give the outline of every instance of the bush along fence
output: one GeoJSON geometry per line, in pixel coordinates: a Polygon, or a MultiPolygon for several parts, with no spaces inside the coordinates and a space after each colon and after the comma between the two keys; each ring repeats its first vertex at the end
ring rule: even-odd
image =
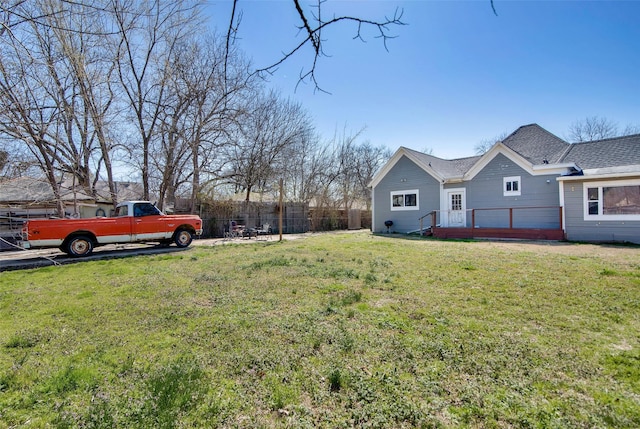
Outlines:
{"type": "MultiPolygon", "coordinates": [[[[268,224],[273,234],[279,234],[279,218],[280,208],[277,202],[249,202],[217,201],[201,204],[199,213],[204,222],[203,237],[208,238],[223,237],[225,232],[229,230],[231,222],[251,228],[262,228],[268,224]]],[[[310,207],[307,203],[285,202],[282,208],[282,234],[354,229],[371,228],[371,212],[363,210],[351,210],[310,207]]]]}

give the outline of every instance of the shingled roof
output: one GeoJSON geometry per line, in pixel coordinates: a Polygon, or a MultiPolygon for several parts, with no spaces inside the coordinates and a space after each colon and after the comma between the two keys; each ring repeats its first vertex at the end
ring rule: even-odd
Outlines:
{"type": "MultiPolygon", "coordinates": [[[[49,183],[41,178],[19,177],[19,178],[0,180],[0,203],[7,204],[41,204],[54,203],[56,199],[49,183]]],[[[66,182],[62,184],[60,188],[61,200],[69,202],[76,201],[84,201],[92,203],[101,202],[111,202],[107,183],[99,180],[96,184],[97,198],[89,195],[81,189],[74,188],[72,182],[66,182]]],[[[142,197],[142,184],[129,182],[115,182],[116,186],[118,201],[133,200],[140,200],[142,197]]]]}
{"type": "Polygon", "coordinates": [[[421,160],[424,164],[429,166],[444,179],[448,179],[462,177],[480,158],[480,156],[471,157],[448,160],[443,159],[427,154],[410,149],[404,148],[407,152],[412,153],[415,157],[421,160]]]}
{"type": "MultiPolygon", "coordinates": [[[[640,134],[579,143],[569,143],[558,137],[536,124],[528,124],[520,127],[503,140],[502,144],[522,157],[533,165],[541,165],[574,164],[580,170],[598,169],[606,169],[630,166],[635,172],[640,164],[640,134]]],[[[404,147],[400,149],[410,155],[422,165],[425,169],[429,168],[444,180],[461,179],[481,160],[483,156],[477,156],[447,160],[404,147]]]]}
{"type": "Polygon", "coordinates": [[[543,128],[536,124],[531,124],[520,127],[509,136],[503,140],[503,144],[522,156],[534,165],[559,163],[571,145],[543,128]]]}
{"type": "Polygon", "coordinates": [[[633,165],[640,165],[640,134],[626,136],[587,142],[574,143],[569,146],[569,149],[563,157],[561,162],[572,162],[582,169],[606,168],[633,165]]]}
{"type": "MultiPolygon", "coordinates": [[[[13,204],[17,203],[42,204],[53,203],[56,199],[49,183],[39,178],[23,177],[18,178],[3,180],[0,187],[0,203],[13,204]]],[[[61,201],[85,200],[94,201],[94,198],[81,191],[72,192],[74,190],[64,187],[60,188],[61,201]]]]}

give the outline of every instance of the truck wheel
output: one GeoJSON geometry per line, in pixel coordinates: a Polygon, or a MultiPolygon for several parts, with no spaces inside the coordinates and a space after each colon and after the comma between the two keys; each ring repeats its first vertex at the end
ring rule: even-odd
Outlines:
{"type": "Polygon", "coordinates": [[[182,248],[186,247],[190,245],[192,241],[192,235],[190,231],[186,229],[178,229],[175,234],[174,239],[174,241],[178,247],[182,248]]]}
{"type": "Polygon", "coordinates": [[[87,256],[91,254],[93,250],[93,242],[90,237],[82,235],[71,238],[68,242],[66,246],[66,251],[70,256],[77,257],[87,256]]]}

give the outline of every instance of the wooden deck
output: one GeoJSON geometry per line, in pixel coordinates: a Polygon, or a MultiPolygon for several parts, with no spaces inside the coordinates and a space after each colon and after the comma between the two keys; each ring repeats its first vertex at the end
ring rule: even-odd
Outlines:
{"type": "Polygon", "coordinates": [[[563,222],[562,215],[562,206],[546,206],[542,207],[527,207],[485,208],[466,210],[471,213],[471,225],[476,225],[477,214],[492,212],[506,212],[508,217],[504,227],[440,227],[438,221],[441,217],[441,211],[437,210],[432,211],[419,218],[420,226],[420,231],[426,231],[426,235],[430,235],[436,238],[448,239],[469,239],[478,238],[511,239],[546,240],[561,241],[566,239],[565,234],[561,227],[563,222]],[[558,228],[516,228],[515,218],[522,217],[522,213],[529,214],[537,210],[553,210],[558,212],[554,217],[557,221],[558,228]],[[427,220],[431,221],[431,226],[423,229],[427,220]]]}
{"type": "Polygon", "coordinates": [[[462,239],[483,238],[506,239],[550,240],[557,241],[565,240],[564,230],[558,229],[537,229],[515,228],[453,228],[433,227],[429,230],[433,237],[445,239],[462,239]]]}

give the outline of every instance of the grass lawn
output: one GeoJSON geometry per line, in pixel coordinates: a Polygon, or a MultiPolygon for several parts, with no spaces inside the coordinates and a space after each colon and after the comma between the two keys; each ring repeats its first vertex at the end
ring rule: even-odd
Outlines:
{"type": "Polygon", "coordinates": [[[161,428],[213,427],[234,428],[301,428],[518,427],[549,428],[640,427],[640,248],[619,246],[600,255],[587,245],[529,246],[480,242],[462,242],[380,236],[363,233],[322,235],[291,241],[200,247],[173,254],[91,262],[0,274],[0,427],[161,428]]]}

